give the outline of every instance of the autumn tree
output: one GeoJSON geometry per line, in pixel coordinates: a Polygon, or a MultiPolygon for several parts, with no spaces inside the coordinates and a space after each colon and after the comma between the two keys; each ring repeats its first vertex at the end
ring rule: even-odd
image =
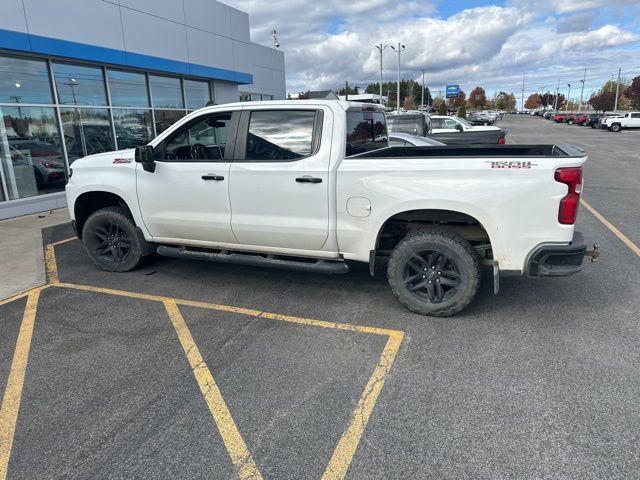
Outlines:
{"type": "Polygon", "coordinates": [[[635,109],[640,109],[640,76],[636,76],[638,77],[633,78],[631,85],[625,90],[624,95],[629,101],[631,107],[635,109]]]}
{"type": "Polygon", "coordinates": [[[458,96],[452,99],[453,101],[453,106],[457,107],[461,107],[462,105],[466,105],[466,95],[464,91],[460,90],[459,91],[458,96]]]}
{"type": "Polygon", "coordinates": [[[615,100],[615,92],[611,92],[607,90],[604,90],[594,95],[589,99],[589,103],[596,111],[600,111],[604,112],[608,110],[612,110],[614,106],[615,100]]]}
{"type": "Polygon", "coordinates": [[[487,101],[486,92],[482,87],[478,86],[472,90],[469,96],[468,102],[471,107],[475,107],[477,108],[486,106],[487,101]]]}
{"type": "Polygon", "coordinates": [[[536,93],[534,93],[529,96],[525,102],[524,107],[527,109],[535,109],[541,106],[541,98],[540,94],[536,93]]]}

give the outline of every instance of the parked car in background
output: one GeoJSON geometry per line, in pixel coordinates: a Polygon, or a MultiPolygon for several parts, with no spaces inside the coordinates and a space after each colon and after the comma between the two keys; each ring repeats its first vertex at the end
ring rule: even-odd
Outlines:
{"type": "Polygon", "coordinates": [[[399,132],[419,136],[424,136],[431,133],[432,125],[431,117],[427,114],[423,113],[410,113],[406,114],[386,115],[387,125],[389,132],[399,132]]]}
{"type": "Polygon", "coordinates": [[[561,123],[565,122],[567,115],[568,114],[557,113],[553,115],[552,120],[557,123],[561,123]]]}
{"type": "Polygon", "coordinates": [[[640,112],[630,112],[623,115],[608,117],[604,118],[602,122],[603,127],[613,132],[619,132],[623,129],[634,128],[640,128],[640,112]]]}
{"type": "Polygon", "coordinates": [[[597,128],[599,126],[598,123],[601,116],[600,114],[590,114],[589,113],[588,118],[584,124],[584,126],[589,126],[593,128],[597,128]]]}
{"type": "Polygon", "coordinates": [[[426,137],[397,132],[392,132],[388,134],[389,147],[399,147],[422,146],[445,146],[446,144],[435,139],[426,137]]]}
{"type": "Polygon", "coordinates": [[[485,125],[483,126],[491,125],[496,122],[496,118],[487,114],[480,112],[472,112],[467,115],[467,121],[473,125],[485,125]]]}
{"type": "Polygon", "coordinates": [[[574,117],[573,122],[575,124],[580,125],[584,125],[589,118],[590,117],[586,114],[578,114],[574,117]]]}

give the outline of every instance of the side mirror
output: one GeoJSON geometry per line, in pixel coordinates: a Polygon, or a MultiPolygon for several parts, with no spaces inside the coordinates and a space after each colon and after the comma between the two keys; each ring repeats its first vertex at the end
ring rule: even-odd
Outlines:
{"type": "Polygon", "coordinates": [[[455,128],[461,132],[463,131],[463,127],[462,125],[457,123],[455,128]]]}
{"type": "Polygon", "coordinates": [[[142,164],[144,170],[150,172],[155,172],[155,165],[154,150],[152,146],[148,145],[143,146],[136,147],[135,152],[135,162],[142,164]]]}

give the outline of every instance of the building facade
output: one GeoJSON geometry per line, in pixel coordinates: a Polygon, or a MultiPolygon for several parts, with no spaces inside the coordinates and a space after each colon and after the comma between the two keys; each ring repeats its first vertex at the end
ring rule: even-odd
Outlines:
{"type": "Polygon", "coordinates": [[[225,103],[243,100],[281,99],[285,97],[284,54],[280,51],[250,42],[248,14],[213,0],[3,0],[3,12],[0,19],[0,219],[66,206],[64,191],[70,165],[77,159],[90,154],[143,145],[189,112],[210,102],[225,103]]]}

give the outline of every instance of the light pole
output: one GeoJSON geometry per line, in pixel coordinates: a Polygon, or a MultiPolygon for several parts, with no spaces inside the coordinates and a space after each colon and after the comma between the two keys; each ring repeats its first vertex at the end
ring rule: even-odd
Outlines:
{"type": "Polygon", "coordinates": [[[72,93],[73,103],[74,105],[78,105],[77,104],[76,96],[74,88],[76,87],[78,83],[76,79],[74,78],[69,78],[69,82],[64,84],[65,85],[70,87],[72,93]]]}
{"type": "Polygon", "coordinates": [[[405,49],[405,45],[398,43],[397,49],[394,45],[389,46],[395,51],[397,51],[398,57],[398,62],[397,83],[397,113],[400,113],[400,80],[401,52],[405,49]]]}
{"type": "Polygon", "coordinates": [[[422,72],[422,81],[421,100],[421,107],[424,111],[424,93],[425,87],[424,78],[425,70],[423,69],[419,70],[422,72]]]}
{"type": "Polygon", "coordinates": [[[565,108],[565,112],[568,112],[569,102],[570,104],[570,97],[571,85],[569,82],[568,87],[567,103],[565,108]]]}
{"type": "Polygon", "coordinates": [[[383,77],[383,50],[389,45],[383,45],[383,43],[380,43],[380,45],[375,45],[376,49],[378,49],[380,56],[380,81],[379,96],[380,94],[379,102],[382,106],[383,102],[382,99],[383,93],[382,89],[383,89],[382,85],[383,77]]]}
{"type": "Polygon", "coordinates": [[[580,102],[578,112],[580,112],[582,107],[583,100],[584,86],[586,79],[586,75],[587,67],[585,67],[584,72],[583,78],[581,81],[580,79],[581,85],[580,102]]]}
{"type": "Polygon", "coordinates": [[[616,87],[616,91],[614,109],[614,113],[617,112],[617,109],[619,97],[620,78],[621,72],[621,68],[619,68],[618,77],[616,87]]]}
{"type": "Polygon", "coordinates": [[[558,100],[559,94],[560,80],[558,80],[558,85],[557,85],[555,97],[554,102],[554,110],[557,115],[558,111],[558,100]]]}

